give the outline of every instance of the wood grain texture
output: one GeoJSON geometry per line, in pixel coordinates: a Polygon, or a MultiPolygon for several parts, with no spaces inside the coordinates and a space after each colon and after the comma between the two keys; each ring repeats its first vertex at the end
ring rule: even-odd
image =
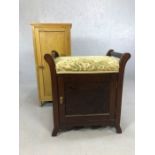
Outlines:
{"type": "Polygon", "coordinates": [[[70,36],[70,32],[71,24],[62,24],[52,23],[54,24],[48,23],[34,23],[36,24],[32,24],[33,38],[34,47],[35,59],[36,69],[37,77],[38,89],[40,102],[42,103],[45,101],[52,101],[52,90],[50,86],[51,86],[51,77],[49,67],[44,58],[44,55],[47,54],[51,54],[52,49],[53,50],[55,50],[59,51],[59,54],[65,56],[67,56],[71,54],[70,36]]]}

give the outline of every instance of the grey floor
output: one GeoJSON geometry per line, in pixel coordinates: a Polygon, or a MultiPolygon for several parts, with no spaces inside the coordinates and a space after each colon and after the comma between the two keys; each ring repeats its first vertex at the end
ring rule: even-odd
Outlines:
{"type": "Polygon", "coordinates": [[[134,82],[130,80],[125,80],[124,85],[123,103],[122,110],[122,114],[121,125],[123,132],[122,134],[116,134],[114,128],[107,127],[105,128],[91,129],[87,128],[78,130],[74,130],[62,132],[56,137],[51,137],[51,131],[53,127],[52,105],[50,104],[45,105],[42,107],[40,107],[37,97],[36,85],[24,85],[20,84],[20,155],[134,155],[134,128],[135,130],[134,123],[134,102],[135,98],[134,93],[134,82]]]}

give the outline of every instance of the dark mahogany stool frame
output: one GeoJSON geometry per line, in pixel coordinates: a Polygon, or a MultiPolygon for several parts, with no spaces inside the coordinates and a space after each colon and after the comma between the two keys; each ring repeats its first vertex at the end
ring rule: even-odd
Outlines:
{"type": "MultiPolygon", "coordinates": [[[[77,74],[57,74],[54,59],[59,56],[58,52],[56,51],[52,51],[51,55],[49,54],[45,54],[44,58],[48,64],[50,69],[52,85],[53,107],[54,123],[54,128],[52,134],[52,136],[56,136],[58,131],[62,129],[68,129],[73,127],[84,126],[113,126],[116,128],[116,132],[118,133],[122,133],[121,127],[120,126],[121,110],[122,100],[123,82],[124,76],[125,66],[128,60],[131,56],[129,53],[118,53],[111,49],[111,50],[108,51],[106,55],[115,57],[120,58],[119,65],[119,72],[117,73],[100,73],[90,74],[86,73],[82,74],[81,73],[77,74]],[[78,88],[82,87],[84,85],[83,81],[85,81],[82,79],[85,79],[91,82],[100,82],[99,86],[103,84],[105,81],[105,85],[100,89],[103,90],[105,86],[105,92],[106,92],[106,86],[109,91],[110,95],[106,94],[105,96],[109,96],[110,98],[111,99],[106,99],[105,103],[105,104],[109,102],[111,107],[111,112],[103,114],[98,114],[91,113],[93,114],[88,114],[74,115],[74,111],[77,111],[75,110],[73,105],[71,109],[70,107],[71,105],[68,106],[71,113],[73,109],[73,114],[69,116],[65,115],[65,110],[67,106],[65,108],[65,104],[70,104],[75,101],[73,96],[71,96],[72,92],[67,96],[68,98],[72,97],[72,101],[69,103],[62,103],[65,102],[63,98],[65,94],[68,90],[64,90],[64,84],[66,85],[70,83],[71,80],[74,86],[75,81],[79,82],[78,84],[78,88]],[[108,83],[110,85],[106,85],[108,83]]],[[[82,108],[81,106],[81,111],[85,110],[86,111],[92,111],[93,108],[89,107],[87,103],[85,103],[82,108]]],[[[91,92],[89,92],[89,87],[86,92],[85,90],[86,96],[87,100],[88,99],[87,95],[88,93],[92,93],[93,88],[97,89],[94,85],[90,88],[91,92]]],[[[101,102],[96,98],[95,104],[99,106],[100,106],[101,102]]],[[[81,98],[81,102],[86,102],[86,98],[81,98]]],[[[99,91],[96,93],[100,93],[99,91]]],[[[94,105],[94,109],[96,108],[94,105]]],[[[74,95],[75,97],[75,92],[74,95]]],[[[97,111],[100,109],[96,110],[97,111]]]]}

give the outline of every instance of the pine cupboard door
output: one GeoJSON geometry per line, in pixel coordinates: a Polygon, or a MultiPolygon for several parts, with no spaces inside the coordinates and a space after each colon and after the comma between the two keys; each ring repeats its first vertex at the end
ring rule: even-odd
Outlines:
{"type": "Polygon", "coordinates": [[[61,75],[58,79],[59,97],[59,104],[60,124],[63,126],[61,127],[65,127],[70,124],[75,125],[84,125],[95,124],[93,125],[102,124],[100,123],[108,120],[109,121],[114,122],[115,113],[116,89],[116,81],[114,77],[113,76],[101,75],[77,75],[73,76],[73,74],[70,78],[70,76],[65,76],[61,77],[61,75]]]}
{"type": "Polygon", "coordinates": [[[49,53],[49,55],[52,50],[55,50],[61,52],[58,54],[63,55],[70,55],[70,40],[69,32],[64,28],[35,28],[35,32],[36,50],[36,57],[38,80],[39,92],[40,100],[43,101],[52,101],[52,100],[51,80],[49,67],[48,65],[44,59],[44,55],[47,53],[49,53]]]}

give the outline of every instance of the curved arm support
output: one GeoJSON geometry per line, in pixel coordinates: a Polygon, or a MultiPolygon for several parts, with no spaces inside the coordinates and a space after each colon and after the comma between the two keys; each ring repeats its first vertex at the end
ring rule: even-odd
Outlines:
{"type": "Polygon", "coordinates": [[[124,72],[127,61],[129,60],[131,56],[130,53],[125,53],[127,52],[123,53],[116,52],[112,49],[111,49],[107,52],[107,56],[113,56],[119,58],[120,58],[119,65],[119,71],[117,85],[117,94],[116,109],[116,123],[115,121],[117,132],[120,133],[122,132],[120,126],[121,112],[122,98],[123,88],[124,72]]]}
{"type": "Polygon", "coordinates": [[[119,70],[120,74],[122,72],[124,72],[125,66],[127,62],[131,56],[131,54],[126,52],[124,53],[115,52],[113,49],[110,49],[107,53],[106,55],[108,56],[112,56],[115,57],[120,58],[119,64],[120,66],[119,70]]]}
{"type": "Polygon", "coordinates": [[[54,121],[54,128],[52,134],[52,136],[56,136],[59,128],[59,119],[56,118],[59,118],[58,109],[58,105],[59,107],[58,102],[59,104],[58,95],[58,86],[56,73],[56,69],[54,59],[55,58],[59,56],[57,52],[56,51],[52,51],[52,54],[46,54],[45,53],[44,58],[48,64],[50,69],[51,81],[52,92],[53,92],[55,93],[52,93],[53,99],[53,107],[54,111],[53,109],[54,121]]]}

